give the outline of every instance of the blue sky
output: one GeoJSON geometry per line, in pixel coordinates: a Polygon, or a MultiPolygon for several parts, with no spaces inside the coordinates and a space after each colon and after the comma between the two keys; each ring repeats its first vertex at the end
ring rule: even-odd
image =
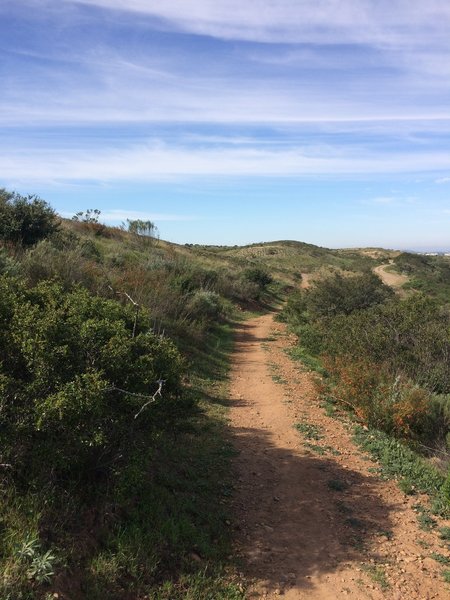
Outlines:
{"type": "Polygon", "coordinates": [[[426,249],[450,247],[450,2],[444,0],[197,0],[2,0],[0,4],[0,186],[42,196],[66,217],[86,208],[100,208],[104,222],[117,223],[129,217],[155,220],[162,238],[177,242],[235,244],[282,239],[296,239],[330,247],[371,246],[426,249]]]}

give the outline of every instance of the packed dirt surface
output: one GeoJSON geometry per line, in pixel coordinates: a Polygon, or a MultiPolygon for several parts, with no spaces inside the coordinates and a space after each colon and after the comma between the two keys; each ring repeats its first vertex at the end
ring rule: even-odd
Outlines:
{"type": "Polygon", "coordinates": [[[308,289],[311,285],[313,275],[310,273],[302,273],[302,278],[301,283],[300,285],[301,289],[308,289]]]}
{"type": "Polygon", "coordinates": [[[386,285],[398,290],[408,281],[408,277],[399,273],[393,272],[388,271],[390,264],[384,264],[374,268],[374,273],[378,275],[386,285]]]}
{"type": "Polygon", "coordinates": [[[241,558],[243,574],[249,585],[247,595],[249,599],[277,598],[318,600],[353,599],[425,600],[450,598],[450,587],[443,580],[442,571],[445,567],[431,557],[432,553],[449,556],[448,551],[436,533],[420,530],[413,505],[427,502],[422,496],[407,497],[391,482],[381,480],[376,473],[377,465],[355,447],[345,419],[327,415],[320,405],[313,379],[314,375],[298,362],[293,362],[286,353],[295,340],[287,334],[283,324],[274,322],[272,315],[264,315],[241,324],[237,335],[231,379],[231,429],[238,454],[235,460],[236,488],[234,499],[235,552],[241,558]]]}

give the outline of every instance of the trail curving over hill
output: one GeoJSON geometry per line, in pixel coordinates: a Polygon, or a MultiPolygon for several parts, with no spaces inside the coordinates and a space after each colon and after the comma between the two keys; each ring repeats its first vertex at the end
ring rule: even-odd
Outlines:
{"type": "Polygon", "coordinates": [[[410,279],[406,275],[386,270],[390,267],[391,263],[388,264],[383,264],[378,266],[373,269],[374,273],[380,277],[385,285],[388,285],[396,290],[400,290],[405,283],[410,279]]]}

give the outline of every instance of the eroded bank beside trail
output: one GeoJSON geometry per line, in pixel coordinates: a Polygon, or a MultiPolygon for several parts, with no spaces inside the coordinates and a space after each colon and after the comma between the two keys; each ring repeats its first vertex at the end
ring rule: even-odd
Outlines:
{"type": "Polygon", "coordinates": [[[419,530],[413,505],[421,499],[406,497],[393,482],[382,481],[376,474],[376,465],[354,446],[349,429],[344,422],[327,415],[319,405],[312,373],[288,357],[285,352],[294,342],[283,324],[274,322],[273,315],[269,314],[242,323],[238,330],[231,374],[231,428],[238,455],[235,462],[236,490],[234,501],[235,519],[235,547],[242,560],[244,575],[250,582],[248,598],[276,598],[322,600],[339,598],[370,599],[391,598],[409,600],[448,598],[448,587],[442,579],[440,566],[430,555],[444,551],[435,535],[419,530]]]}

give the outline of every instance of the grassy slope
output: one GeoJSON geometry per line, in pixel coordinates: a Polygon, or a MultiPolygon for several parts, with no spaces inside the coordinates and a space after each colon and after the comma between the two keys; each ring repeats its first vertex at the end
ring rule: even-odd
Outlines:
{"type": "MultiPolygon", "coordinates": [[[[29,599],[44,598],[47,592],[59,592],[62,597],[100,599],[107,594],[109,598],[201,599],[212,598],[233,600],[242,597],[242,589],[234,576],[235,568],[228,558],[230,554],[229,521],[227,506],[232,487],[230,464],[232,452],[226,436],[227,365],[231,344],[231,324],[221,323],[207,331],[191,332],[191,326],[171,327],[190,363],[186,392],[193,400],[192,408],[177,422],[168,419],[166,425],[150,439],[148,455],[139,458],[147,463],[149,476],[147,481],[134,481],[132,475],[120,490],[96,489],[92,493],[53,508],[51,524],[43,523],[41,515],[46,512],[46,492],[38,491],[18,500],[5,494],[3,498],[8,550],[1,559],[3,567],[17,583],[11,596],[4,590],[4,597],[29,599]],[[49,575],[50,585],[37,585],[30,573],[32,561],[42,561],[47,547],[57,549],[43,572],[55,571],[55,577],[49,575]],[[41,539],[46,527],[50,544],[32,547],[30,556],[22,556],[26,544],[41,539]]],[[[88,281],[95,292],[107,293],[110,277],[121,270],[139,269],[156,264],[174,265],[187,271],[193,266],[216,270],[237,270],[256,265],[265,267],[279,282],[294,284],[298,281],[298,274],[336,268],[355,271],[370,267],[391,256],[389,252],[373,250],[330,250],[299,242],[283,241],[240,247],[184,246],[162,241],[149,243],[116,229],[106,229],[98,236],[98,229],[65,221],[63,227],[81,237],[83,243],[67,254],[68,269],[80,259],[80,282],[88,281]]],[[[42,258],[38,251],[30,270],[39,278],[35,267],[48,256],[46,248],[42,258]]]]}
{"type": "Polygon", "coordinates": [[[450,257],[444,256],[425,256],[408,253],[402,253],[394,259],[393,268],[399,272],[408,276],[410,281],[403,287],[406,289],[420,291],[435,298],[444,304],[449,303],[450,293],[450,257]]]}
{"type": "MultiPolygon", "coordinates": [[[[336,269],[355,271],[372,267],[391,258],[395,253],[389,250],[375,249],[346,249],[334,250],[295,241],[276,241],[264,243],[247,245],[242,247],[190,246],[181,251],[189,251],[193,256],[210,264],[222,264],[241,266],[255,264],[265,266],[274,277],[286,283],[295,283],[300,273],[311,273],[323,270],[336,269]]],[[[179,252],[181,247],[177,247],[179,252]]]]}

